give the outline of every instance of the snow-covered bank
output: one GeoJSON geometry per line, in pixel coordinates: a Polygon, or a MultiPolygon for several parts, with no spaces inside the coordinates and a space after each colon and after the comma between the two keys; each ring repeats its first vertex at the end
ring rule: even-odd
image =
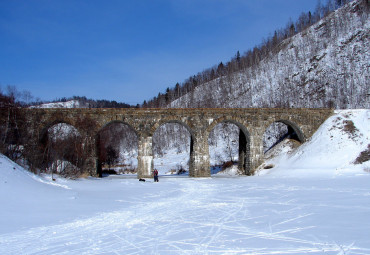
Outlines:
{"type": "Polygon", "coordinates": [[[356,158],[363,152],[367,150],[370,143],[370,110],[339,110],[318,129],[311,139],[290,154],[284,154],[279,157],[268,161],[263,165],[274,165],[275,167],[269,170],[263,170],[258,173],[262,174],[279,175],[299,177],[314,175],[328,175],[330,176],[343,174],[344,172],[362,173],[370,170],[370,160],[360,164],[355,164],[356,158]]]}

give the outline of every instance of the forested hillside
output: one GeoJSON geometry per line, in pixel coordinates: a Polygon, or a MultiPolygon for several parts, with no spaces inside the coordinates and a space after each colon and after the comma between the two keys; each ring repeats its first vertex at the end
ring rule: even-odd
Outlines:
{"type": "Polygon", "coordinates": [[[349,3],[336,10],[332,1],[328,1],[327,5],[319,7],[314,13],[302,14],[295,23],[288,24],[285,29],[277,30],[273,36],[259,46],[241,55],[238,53],[230,62],[213,67],[186,80],[182,85],[178,84],[147,103],[142,106],[169,107],[181,108],[186,107],[312,107],[349,108],[370,108],[369,95],[370,91],[369,78],[369,5],[368,0],[356,0],[349,3]]]}

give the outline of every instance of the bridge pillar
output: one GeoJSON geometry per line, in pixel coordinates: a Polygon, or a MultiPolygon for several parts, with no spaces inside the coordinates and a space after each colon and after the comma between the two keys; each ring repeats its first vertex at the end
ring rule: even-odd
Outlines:
{"type": "Polygon", "coordinates": [[[152,137],[150,136],[140,135],[138,141],[138,167],[137,172],[138,178],[149,178],[153,176],[153,171],[154,165],[152,147],[152,137]]]}
{"type": "Polygon", "coordinates": [[[97,176],[101,177],[101,172],[100,175],[98,170],[99,166],[97,152],[96,139],[95,137],[89,134],[85,134],[84,143],[84,149],[85,153],[87,156],[82,167],[82,172],[87,173],[92,176],[97,176]]]}
{"type": "Polygon", "coordinates": [[[250,169],[249,175],[253,175],[256,168],[261,165],[264,161],[263,144],[262,134],[255,134],[251,136],[250,155],[250,165],[249,169],[250,169]]]}
{"type": "Polygon", "coordinates": [[[211,173],[210,172],[210,161],[208,143],[208,136],[199,134],[194,138],[194,140],[192,136],[191,139],[190,156],[189,169],[189,176],[192,177],[210,177],[211,173]]]}

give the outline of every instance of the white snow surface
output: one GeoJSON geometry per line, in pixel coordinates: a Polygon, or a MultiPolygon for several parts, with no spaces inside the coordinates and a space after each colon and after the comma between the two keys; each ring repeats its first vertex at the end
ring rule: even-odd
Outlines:
{"type": "Polygon", "coordinates": [[[83,108],[78,100],[71,100],[64,102],[60,102],[46,103],[36,106],[29,107],[32,108],[83,108]]]}
{"type": "Polygon", "coordinates": [[[152,181],[140,182],[135,178],[93,178],[70,180],[61,178],[51,181],[49,176],[35,176],[0,154],[0,206],[0,254],[343,254],[370,254],[370,173],[364,170],[368,169],[369,161],[359,165],[352,164],[360,152],[364,151],[369,143],[370,111],[366,110],[339,111],[325,122],[308,142],[290,154],[275,160],[275,168],[263,170],[253,177],[218,175],[212,178],[174,178],[162,176],[157,184],[152,181]],[[351,119],[357,129],[354,136],[349,136],[340,124],[351,119]]]}

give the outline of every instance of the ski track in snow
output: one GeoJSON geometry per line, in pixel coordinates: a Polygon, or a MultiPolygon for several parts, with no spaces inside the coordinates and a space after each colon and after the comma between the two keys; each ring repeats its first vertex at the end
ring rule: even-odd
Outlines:
{"type": "MultiPolygon", "coordinates": [[[[342,243],[328,237],[317,221],[319,214],[334,227],[340,229],[344,226],[335,226],[327,214],[354,206],[349,200],[361,198],[369,202],[368,190],[360,187],[356,190],[340,189],[335,185],[333,187],[307,186],[302,183],[292,185],[286,184],[275,184],[278,180],[254,183],[245,178],[216,178],[217,180],[208,178],[199,180],[179,178],[179,179],[162,179],[159,184],[147,183],[147,185],[162,185],[167,182],[174,182],[181,188],[177,191],[159,190],[154,194],[147,195],[134,204],[131,199],[115,201],[127,205],[124,209],[98,215],[85,219],[62,224],[32,228],[28,230],[0,235],[0,254],[258,254],[370,254],[369,240],[366,247],[357,246],[356,241],[349,238],[342,243]],[[309,200],[310,194],[323,191],[328,192],[333,201],[321,200],[318,196],[309,200]],[[336,200],[343,197],[345,203],[336,200]],[[294,194],[298,192],[300,196],[294,194]]],[[[357,205],[358,209],[370,214],[370,203],[357,205]]],[[[370,230],[361,234],[369,236],[370,230]]],[[[369,223],[363,223],[369,227],[369,223]]]]}

